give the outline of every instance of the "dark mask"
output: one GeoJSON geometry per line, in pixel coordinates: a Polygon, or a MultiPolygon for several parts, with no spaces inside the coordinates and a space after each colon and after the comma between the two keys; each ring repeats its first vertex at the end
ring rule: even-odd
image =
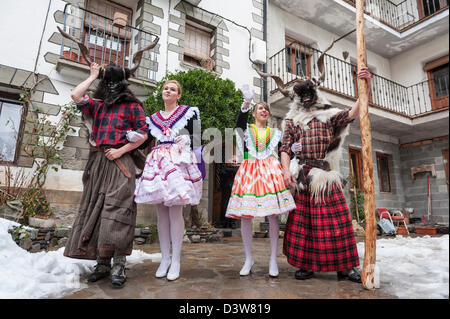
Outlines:
{"type": "Polygon", "coordinates": [[[311,106],[315,104],[318,98],[315,85],[311,80],[308,80],[298,83],[294,86],[294,91],[299,98],[300,100],[301,105],[306,108],[310,108],[311,106]]]}
{"type": "Polygon", "coordinates": [[[129,75],[129,70],[113,65],[108,65],[103,71],[100,76],[101,80],[96,93],[97,97],[104,100],[105,104],[110,105],[115,103],[118,98],[121,94],[125,92],[128,86],[127,78],[129,75]]]}
{"type": "Polygon", "coordinates": [[[113,96],[116,95],[122,91],[122,83],[120,82],[115,82],[111,81],[107,83],[107,86],[109,95],[113,96]]]}

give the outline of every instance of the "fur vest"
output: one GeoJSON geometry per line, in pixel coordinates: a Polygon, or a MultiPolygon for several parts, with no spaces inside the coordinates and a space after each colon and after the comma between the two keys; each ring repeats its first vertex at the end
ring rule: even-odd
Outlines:
{"type": "MultiPolygon", "coordinates": [[[[307,183],[298,178],[297,191],[309,191],[314,199],[316,203],[322,202],[326,191],[331,189],[333,183],[341,189],[345,181],[340,171],[340,160],[342,152],[342,145],[345,138],[349,133],[349,125],[344,128],[337,129],[330,144],[328,145],[325,158],[323,160],[329,162],[331,171],[327,171],[315,167],[311,169],[306,177],[307,183]],[[309,186],[309,190],[305,189],[309,186]]],[[[308,124],[315,118],[323,123],[327,122],[334,116],[343,110],[333,107],[319,98],[317,102],[312,106],[310,110],[305,110],[298,102],[296,98],[291,105],[290,110],[284,118],[292,120],[294,125],[298,126],[304,130],[309,130],[308,124]]],[[[304,164],[299,164],[299,159],[295,157],[290,161],[290,172],[297,178],[302,173],[304,164]]]]}

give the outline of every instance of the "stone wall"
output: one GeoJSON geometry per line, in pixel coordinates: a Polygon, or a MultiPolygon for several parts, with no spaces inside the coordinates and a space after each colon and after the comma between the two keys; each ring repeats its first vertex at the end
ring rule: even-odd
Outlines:
{"type": "Polygon", "coordinates": [[[415,217],[419,217],[426,216],[428,207],[427,184],[427,176],[430,176],[431,190],[431,200],[432,219],[436,222],[449,224],[449,196],[443,157],[442,151],[449,148],[449,141],[448,136],[444,138],[438,138],[420,143],[404,145],[400,148],[401,172],[407,207],[411,207],[415,209],[415,217]],[[432,178],[430,173],[417,173],[415,180],[411,176],[411,167],[418,166],[425,164],[434,164],[437,176],[432,178]]]}
{"type": "MultiPolygon", "coordinates": [[[[399,150],[399,144],[392,141],[381,135],[374,132],[373,135],[372,145],[373,173],[375,192],[375,208],[401,209],[404,208],[405,202],[405,194],[402,183],[401,160],[399,150]],[[376,157],[377,152],[389,155],[389,164],[391,180],[391,193],[384,193],[380,192],[380,184],[378,174],[378,169],[376,157]],[[378,135],[378,139],[374,138],[378,135]]],[[[346,138],[343,145],[343,151],[341,159],[341,172],[345,178],[348,178],[350,173],[349,152],[349,147],[357,149],[361,149],[361,136],[353,133],[346,138]]],[[[350,207],[350,200],[353,193],[350,193],[349,188],[349,184],[347,184],[344,194],[350,207]]],[[[352,130],[353,132],[357,129],[356,124],[352,124],[352,130]]]]}

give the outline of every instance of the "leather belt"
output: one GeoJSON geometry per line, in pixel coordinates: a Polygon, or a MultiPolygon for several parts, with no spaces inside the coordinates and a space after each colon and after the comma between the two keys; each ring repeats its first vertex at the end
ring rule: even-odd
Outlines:
{"type": "Polygon", "coordinates": [[[305,164],[306,165],[317,168],[327,171],[331,171],[330,165],[328,161],[319,159],[299,159],[299,165],[305,164]]]}
{"type": "MultiPolygon", "coordinates": [[[[127,178],[131,178],[131,175],[127,168],[124,165],[120,160],[121,159],[115,159],[114,161],[115,163],[122,172],[127,178]]],[[[106,146],[100,147],[92,147],[91,145],[90,151],[93,152],[101,152],[103,153],[108,150],[108,149],[121,147],[122,146],[118,146],[104,147],[106,146]]]]}

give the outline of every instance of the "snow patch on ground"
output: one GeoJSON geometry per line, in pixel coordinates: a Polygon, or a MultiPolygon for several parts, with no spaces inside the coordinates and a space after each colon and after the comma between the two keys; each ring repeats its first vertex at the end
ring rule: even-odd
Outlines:
{"type": "MultiPolygon", "coordinates": [[[[87,288],[86,284],[80,282],[80,276],[92,271],[96,261],[72,259],[63,256],[64,248],[54,251],[31,254],[17,246],[8,233],[8,229],[19,224],[0,218],[0,298],[25,298],[29,299],[44,298],[59,298],[65,295],[87,288]]],[[[395,238],[377,240],[377,262],[380,272],[381,289],[396,295],[401,298],[431,298],[449,298],[449,235],[434,237],[427,236],[414,238],[399,236],[395,238]]],[[[135,265],[149,259],[155,262],[161,261],[161,254],[148,254],[138,250],[134,250],[131,256],[127,256],[127,267],[131,268],[135,265]]],[[[358,243],[357,247],[362,264],[364,253],[364,243],[358,243]]]]}
{"type": "MultiPolygon", "coordinates": [[[[434,237],[428,236],[412,238],[408,237],[400,236],[390,239],[383,239],[377,240],[376,249],[376,263],[380,271],[380,288],[393,294],[400,298],[415,299],[436,299],[449,298],[449,235],[445,235],[441,237],[434,237]]],[[[357,243],[358,251],[361,261],[361,266],[364,256],[364,243],[357,243]]]]}
{"type": "MultiPolygon", "coordinates": [[[[55,251],[34,253],[30,253],[17,246],[8,232],[8,229],[20,224],[4,219],[0,218],[0,299],[15,298],[19,299],[56,298],[87,288],[86,284],[80,282],[80,276],[91,272],[96,263],[95,261],[72,259],[63,256],[64,248],[55,251]]],[[[154,262],[159,262],[161,259],[161,254],[148,254],[138,250],[133,250],[132,255],[127,257],[127,267],[131,268],[132,266],[143,262],[150,259],[154,262]]]]}

